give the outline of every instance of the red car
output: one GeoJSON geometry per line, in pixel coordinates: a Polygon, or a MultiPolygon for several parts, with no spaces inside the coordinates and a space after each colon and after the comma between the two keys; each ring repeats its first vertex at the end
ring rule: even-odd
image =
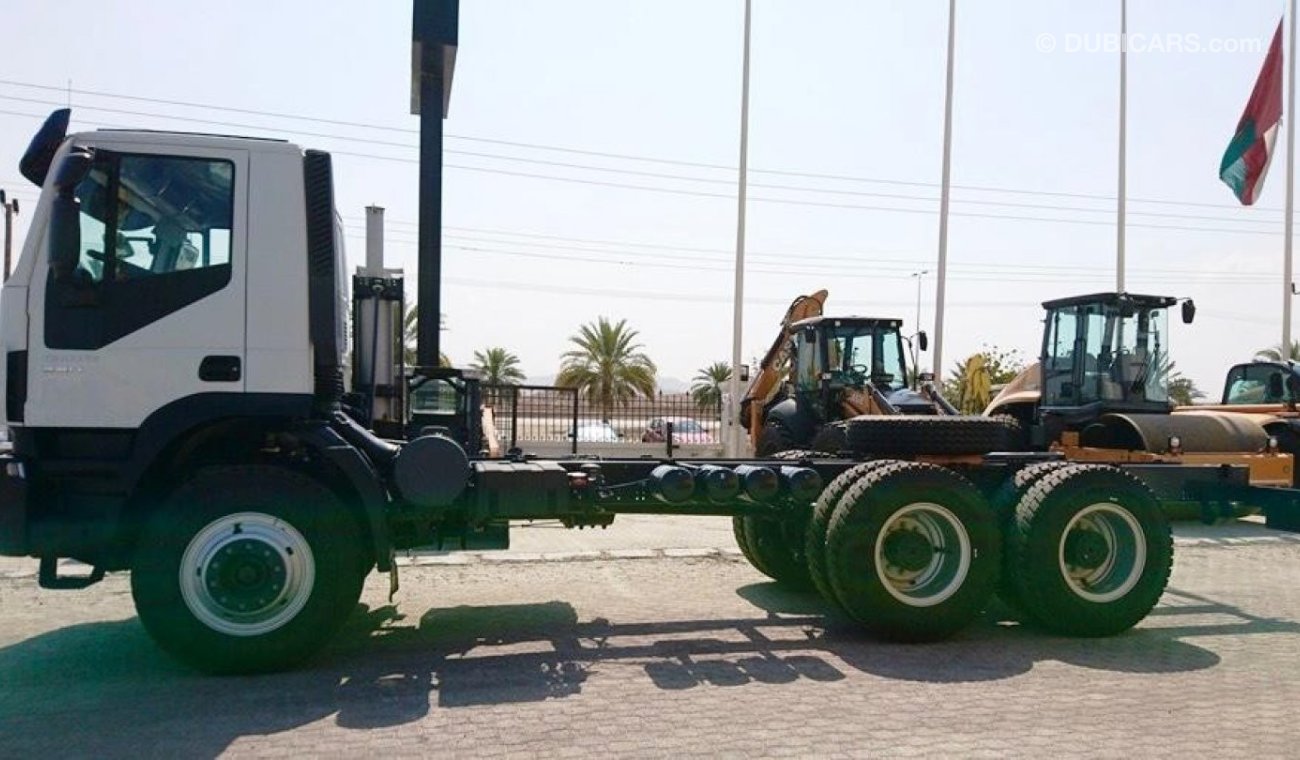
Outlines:
{"type": "Polygon", "coordinates": [[[712,444],[716,442],[713,436],[695,419],[686,417],[663,417],[651,419],[641,437],[642,442],[658,443],[667,441],[666,423],[673,423],[673,444],[712,444]]]}

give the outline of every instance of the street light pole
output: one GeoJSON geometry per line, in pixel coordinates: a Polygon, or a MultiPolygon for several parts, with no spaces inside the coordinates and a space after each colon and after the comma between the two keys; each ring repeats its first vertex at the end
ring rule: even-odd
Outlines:
{"type": "Polygon", "coordinates": [[[8,279],[11,273],[12,251],[12,217],[19,212],[18,199],[8,200],[4,191],[0,189],[0,203],[4,210],[4,280],[8,279]]]}
{"type": "Polygon", "coordinates": [[[943,143],[937,273],[935,329],[933,360],[933,371],[936,377],[942,377],[942,357],[944,341],[944,314],[946,295],[946,280],[950,194],[953,93],[954,77],[955,25],[956,0],[950,0],[949,5],[943,143]]]}
{"type": "MultiPolygon", "coordinates": [[[[919,332],[921,324],[921,310],[922,288],[923,276],[929,273],[929,270],[920,270],[909,275],[917,279],[917,290],[916,315],[913,329],[919,332]]],[[[919,353],[914,339],[911,344],[912,362],[912,371],[919,374],[919,353]]]]}
{"type": "Polygon", "coordinates": [[[1120,49],[1118,171],[1117,212],[1116,285],[1117,292],[1125,292],[1126,219],[1126,155],[1127,89],[1127,0],[1121,0],[1121,26],[1120,49]]]}
{"type": "Polygon", "coordinates": [[[727,439],[730,456],[739,456],[743,447],[739,422],[741,347],[742,334],[747,174],[750,53],[751,0],[745,0],[742,67],[742,86],[739,153],[738,200],[733,316],[732,372],[729,387],[730,401],[728,413],[730,417],[727,428],[730,432],[727,439]]]}

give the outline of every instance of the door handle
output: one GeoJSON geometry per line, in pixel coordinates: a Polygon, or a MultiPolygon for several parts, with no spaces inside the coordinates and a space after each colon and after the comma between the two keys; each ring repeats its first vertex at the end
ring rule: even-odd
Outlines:
{"type": "Polygon", "coordinates": [[[210,382],[238,382],[241,378],[241,361],[239,356],[230,356],[213,355],[202,358],[198,373],[200,380],[210,382]]]}

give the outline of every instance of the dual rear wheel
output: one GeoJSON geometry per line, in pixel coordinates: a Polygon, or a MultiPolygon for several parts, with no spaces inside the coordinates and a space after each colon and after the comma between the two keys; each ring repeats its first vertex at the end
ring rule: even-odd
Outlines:
{"type": "Polygon", "coordinates": [[[928,464],[885,460],[858,465],[833,480],[813,507],[804,547],[811,583],[831,602],[874,633],[892,639],[923,641],[948,637],[976,618],[996,591],[1031,623],[1051,632],[1074,636],[1105,636],[1127,630],[1148,614],[1164,591],[1172,565],[1172,544],[1168,521],[1151,491],[1136,478],[1112,466],[1059,463],[1026,467],[1004,485],[990,504],[971,483],[951,469],[928,464]]]}

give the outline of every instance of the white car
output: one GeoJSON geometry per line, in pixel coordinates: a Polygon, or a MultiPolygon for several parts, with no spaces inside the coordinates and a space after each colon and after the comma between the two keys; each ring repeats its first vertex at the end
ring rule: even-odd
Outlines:
{"type": "Polygon", "coordinates": [[[610,422],[581,422],[576,428],[576,432],[570,434],[570,438],[576,439],[577,442],[589,442],[604,443],[621,441],[622,437],[610,422]]]}

